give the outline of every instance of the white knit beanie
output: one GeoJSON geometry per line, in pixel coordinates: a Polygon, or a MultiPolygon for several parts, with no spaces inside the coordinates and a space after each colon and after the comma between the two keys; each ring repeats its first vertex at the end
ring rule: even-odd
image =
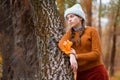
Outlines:
{"type": "Polygon", "coordinates": [[[81,4],[76,4],[74,5],[70,8],[69,8],[65,11],[64,16],[66,18],[68,14],[73,14],[77,15],[81,17],[86,21],[85,14],[80,5],[81,4]]]}

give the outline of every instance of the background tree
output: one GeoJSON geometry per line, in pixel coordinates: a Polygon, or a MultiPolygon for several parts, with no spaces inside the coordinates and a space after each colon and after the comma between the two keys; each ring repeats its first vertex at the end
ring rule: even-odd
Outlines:
{"type": "Polygon", "coordinates": [[[116,1],[112,0],[111,1],[107,7],[106,9],[108,10],[106,15],[109,21],[108,20],[108,24],[105,29],[104,32],[107,33],[105,37],[102,38],[104,38],[103,42],[104,40],[104,49],[106,49],[104,52],[106,53],[105,56],[105,63],[107,68],[109,72],[111,77],[114,76],[115,72],[116,74],[116,70],[118,72],[120,68],[117,67],[120,65],[119,62],[119,56],[120,58],[119,53],[120,52],[118,48],[120,47],[119,45],[120,45],[119,39],[119,35],[117,35],[119,28],[120,24],[119,23],[120,16],[118,15],[120,14],[119,7],[120,9],[119,3],[120,5],[119,0],[116,1]],[[106,45],[106,48],[105,47],[106,45]]]}
{"type": "Polygon", "coordinates": [[[101,17],[102,13],[101,15],[102,7],[102,0],[98,0],[100,1],[99,4],[99,18],[98,16],[99,22],[98,21],[99,30],[98,28],[99,32],[99,34],[101,38],[102,32],[101,21],[101,17]]]}
{"type": "Polygon", "coordinates": [[[117,6],[116,11],[117,11],[115,15],[113,27],[113,41],[111,55],[110,68],[110,75],[113,76],[114,74],[114,69],[115,63],[116,49],[116,42],[117,38],[116,31],[118,24],[119,16],[118,18],[120,11],[120,0],[118,0],[117,3],[116,8],[117,6]]]}
{"type": "Polygon", "coordinates": [[[0,34],[0,80],[2,77],[2,59],[1,46],[1,32],[0,34]]]}
{"type": "Polygon", "coordinates": [[[39,66],[38,64],[37,53],[38,55],[37,48],[36,39],[34,26],[33,23],[32,7],[31,6],[29,0],[9,0],[0,0],[1,4],[0,5],[0,31],[2,35],[2,40],[1,44],[2,48],[3,64],[3,80],[35,80],[37,76],[38,66],[39,66]]]}
{"type": "Polygon", "coordinates": [[[92,26],[92,0],[80,0],[80,3],[83,8],[83,10],[84,10],[86,14],[87,24],[88,26],[92,26]]]}
{"type": "MultiPolygon", "coordinates": [[[[3,78],[4,76],[3,80],[8,79],[9,80],[7,75],[11,73],[10,60],[9,61],[10,55],[11,54],[13,54],[13,38],[14,40],[13,35],[13,30],[12,21],[10,7],[10,3],[9,5],[10,1],[8,1],[0,0],[0,26],[1,40],[1,48],[3,60],[3,78]]],[[[11,77],[11,76],[12,75],[8,76],[11,77]]]]}

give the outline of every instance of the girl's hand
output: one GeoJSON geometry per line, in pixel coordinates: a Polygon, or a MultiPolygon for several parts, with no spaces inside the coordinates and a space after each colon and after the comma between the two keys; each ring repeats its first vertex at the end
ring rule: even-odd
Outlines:
{"type": "Polygon", "coordinates": [[[73,71],[77,71],[78,67],[78,64],[75,56],[72,52],[72,54],[70,54],[70,61],[71,67],[73,71]]]}

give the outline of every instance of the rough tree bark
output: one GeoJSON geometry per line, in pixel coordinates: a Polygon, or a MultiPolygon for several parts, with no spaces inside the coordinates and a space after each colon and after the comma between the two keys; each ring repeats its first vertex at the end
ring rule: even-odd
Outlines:
{"type": "Polygon", "coordinates": [[[70,68],[69,62],[69,58],[61,52],[62,51],[58,48],[57,44],[63,33],[63,25],[61,22],[59,14],[58,16],[57,8],[55,4],[55,0],[32,0],[34,7],[32,8],[30,0],[0,0],[0,31],[2,35],[2,45],[3,65],[3,80],[73,80],[73,74],[70,68]],[[33,18],[34,14],[35,14],[34,20],[33,18]],[[33,9],[36,11],[34,13],[33,9]]]}
{"type": "Polygon", "coordinates": [[[2,35],[2,46],[3,64],[3,80],[35,80],[37,76],[38,66],[40,66],[36,63],[38,63],[37,56],[37,46],[36,42],[35,29],[33,24],[32,11],[32,9],[29,0],[0,0],[1,1],[0,10],[0,31],[2,35]]]}
{"type": "Polygon", "coordinates": [[[13,30],[12,21],[10,7],[9,9],[10,5],[9,3],[11,2],[8,0],[9,1],[0,0],[0,32],[2,36],[1,37],[1,46],[2,50],[1,48],[3,59],[3,80],[8,80],[6,79],[10,80],[8,78],[12,76],[9,74],[13,73],[9,71],[11,70],[10,63],[10,55],[14,54],[13,53],[13,41],[14,43],[13,30]]]}
{"type": "Polygon", "coordinates": [[[39,67],[40,75],[41,79],[39,80],[73,80],[73,74],[70,68],[69,63],[68,57],[63,54],[58,47],[58,42],[61,37],[63,33],[63,24],[61,22],[59,14],[58,16],[57,8],[55,4],[55,0],[31,0],[34,2],[32,2],[34,6],[35,10],[36,18],[35,16],[36,29],[37,37],[39,52],[39,60],[40,58],[39,67]]]}

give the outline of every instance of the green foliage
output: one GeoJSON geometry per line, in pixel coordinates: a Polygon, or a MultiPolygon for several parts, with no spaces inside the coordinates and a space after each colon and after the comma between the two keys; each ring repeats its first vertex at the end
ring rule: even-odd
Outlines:
{"type": "Polygon", "coordinates": [[[56,0],[57,5],[58,9],[58,11],[61,12],[59,13],[63,15],[65,10],[70,7],[77,3],[77,0],[56,0]]]}
{"type": "Polygon", "coordinates": [[[77,3],[77,0],[63,0],[63,2],[61,2],[57,3],[57,7],[58,6],[62,4],[65,8],[68,8],[72,6],[77,3]]]}
{"type": "Polygon", "coordinates": [[[118,5],[120,5],[120,1],[118,0],[111,0],[108,6],[108,13],[110,14],[117,11],[118,5]]]}
{"type": "Polygon", "coordinates": [[[77,3],[77,1],[75,0],[65,0],[65,4],[69,5],[67,6],[70,7],[77,3]]]}
{"type": "Polygon", "coordinates": [[[107,7],[107,5],[106,4],[102,4],[102,8],[101,17],[105,16],[108,12],[107,7]]]}

